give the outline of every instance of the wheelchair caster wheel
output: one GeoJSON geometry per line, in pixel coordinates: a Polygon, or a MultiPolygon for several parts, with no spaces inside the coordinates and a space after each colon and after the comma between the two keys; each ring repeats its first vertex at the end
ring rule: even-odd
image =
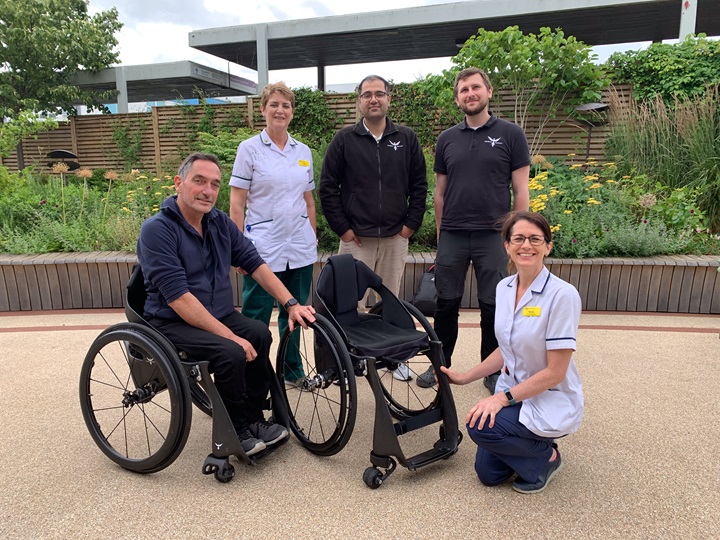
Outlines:
{"type": "Polygon", "coordinates": [[[216,480],[222,483],[226,483],[230,482],[235,475],[235,471],[234,466],[227,462],[222,468],[215,471],[214,476],[216,480]]]}
{"type": "Polygon", "coordinates": [[[371,489],[377,489],[382,485],[383,481],[383,476],[380,470],[374,467],[369,467],[364,471],[363,476],[363,480],[366,485],[371,489]]]}

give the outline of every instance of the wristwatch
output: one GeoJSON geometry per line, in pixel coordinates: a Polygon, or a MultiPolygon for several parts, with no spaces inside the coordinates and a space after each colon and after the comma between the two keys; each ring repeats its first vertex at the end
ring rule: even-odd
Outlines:
{"type": "Polygon", "coordinates": [[[504,393],[509,402],[510,405],[513,406],[517,404],[517,403],[511,393],[509,388],[504,389],[504,393]]]}
{"type": "Polygon", "coordinates": [[[290,298],[283,306],[286,311],[292,306],[300,304],[299,303],[299,301],[295,298],[290,298]]]}

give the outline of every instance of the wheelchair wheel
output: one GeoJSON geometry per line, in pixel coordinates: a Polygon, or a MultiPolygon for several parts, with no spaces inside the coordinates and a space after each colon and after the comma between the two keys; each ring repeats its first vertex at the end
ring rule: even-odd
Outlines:
{"type": "MultiPolygon", "coordinates": [[[[407,381],[399,380],[394,377],[394,372],[397,364],[378,361],[378,373],[385,398],[388,404],[391,415],[400,420],[429,411],[437,406],[439,399],[438,387],[422,388],[415,384],[415,379],[426,371],[432,365],[429,357],[430,351],[421,351],[414,357],[410,359],[405,363],[413,379],[407,381]]],[[[408,302],[401,300],[403,305],[414,319],[419,322],[424,332],[428,334],[431,340],[438,340],[437,336],[433,328],[428,321],[417,308],[408,302]]],[[[371,307],[369,314],[382,314],[382,300],[371,307]]]]}
{"type": "Polygon", "coordinates": [[[129,470],[142,473],[157,472],[170,465],[181,452],[187,440],[191,425],[191,403],[187,380],[181,366],[152,338],[152,332],[141,325],[130,323],[122,323],[109,328],[94,341],[85,357],[80,376],[80,399],[83,416],[91,436],[103,453],[120,466],[129,470]]]}
{"type": "Polygon", "coordinates": [[[326,319],[316,313],[316,322],[309,325],[307,330],[299,327],[292,332],[286,331],[280,341],[276,364],[276,373],[287,404],[290,428],[303,445],[313,453],[324,456],[334,455],[347,444],[355,424],[357,403],[356,381],[350,357],[341,337],[326,319]],[[285,381],[286,358],[299,358],[301,360],[305,376],[300,382],[285,381]]]}

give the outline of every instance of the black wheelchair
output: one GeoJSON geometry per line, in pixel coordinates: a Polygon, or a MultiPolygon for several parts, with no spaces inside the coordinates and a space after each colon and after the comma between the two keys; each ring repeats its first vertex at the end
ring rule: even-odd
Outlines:
{"type": "MultiPolygon", "coordinates": [[[[314,302],[318,311],[315,322],[282,335],[266,408],[272,411],[274,421],[289,428],[308,450],[322,457],[337,454],[347,443],[354,427],[357,409],[356,376],[367,376],[376,402],[376,408],[371,466],[362,476],[368,487],[378,488],[397,466],[394,456],[410,471],[456,453],[461,437],[448,380],[438,371],[442,361],[441,345],[428,321],[411,305],[399,300],[382,285],[380,278],[350,256],[332,257],[319,278],[314,302]],[[398,435],[441,421],[440,437],[431,450],[406,458],[399,445],[398,435]],[[433,364],[438,375],[438,386],[427,390],[394,378],[392,373],[404,364],[417,375],[433,364]],[[299,381],[285,382],[285,358],[300,356],[306,376],[299,381]],[[357,312],[357,303],[369,286],[379,293],[381,301],[367,314],[357,312]],[[415,330],[416,319],[424,331],[415,330]]],[[[191,426],[193,404],[204,413],[212,416],[211,450],[202,467],[203,474],[212,474],[219,482],[228,482],[236,475],[230,456],[250,465],[280,447],[280,443],[250,457],[244,453],[229,416],[213,382],[207,361],[192,358],[178,349],[141,317],[146,296],[141,268],[136,265],[128,283],[125,312],[128,322],[110,326],[94,340],[82,365],[79,390],[82,413],[91,436],[103,453],[123,468],[140,473],[156,473],[173,463],[185,446],[191,426]]]]}
{"type": "Polygon", "coordinates": [[[458,429],[456,409],[447,377],[438,369],[444,364],[441,344],[428,320],[412,305],[399,299],[384,286],[380,277],[350,255],[339,255],[330,258],[320,274],[314,295],[317,322],[306,330],[298,329],[282,338],[277,356],[276,371],[280,381],[284,380],[285,358],[290,353],[301,356],[307,377],[300,383],[284,383],[283,390],[291,430],[306,447],[319,455],[334,455],[347,444],[355,424],[357,399],[356,376],[364,376],[368,379],[375,401],[375,416],[371,464],[362,477],[368,487],[377,489],[396,468],[397,462],[412,471],[456,453],[462,436],[458,429]],[[440,422],[439,437],[431,449],[411,457],[404,456],[398,436],[440,422]],[[437,375],[438,385],[425,389],[393,376],[403,365],[416,377],[432,365],[437,375]],[[358,303],[370,288],[381,298],[368,314],[358,311],[358,303]],[[423,330],[415,329],[417,322],[423,330]]]}

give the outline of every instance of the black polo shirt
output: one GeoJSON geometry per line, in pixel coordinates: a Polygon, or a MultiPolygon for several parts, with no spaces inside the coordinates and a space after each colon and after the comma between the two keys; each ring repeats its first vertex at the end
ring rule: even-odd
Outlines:
{"type": "Polygon", "coordinates": [[[526,138],[521,128],[515,124],[496,117],[492,115],[485,125],[476,129],[468,127],[465,120],[441,133],[438,139],[435,156],[434,171],[447,176],[441,225],[441,230],[483,230],[499,228],[499,222],[511,208],[512,171],[530,165],[529,149],[526,138]]]}

